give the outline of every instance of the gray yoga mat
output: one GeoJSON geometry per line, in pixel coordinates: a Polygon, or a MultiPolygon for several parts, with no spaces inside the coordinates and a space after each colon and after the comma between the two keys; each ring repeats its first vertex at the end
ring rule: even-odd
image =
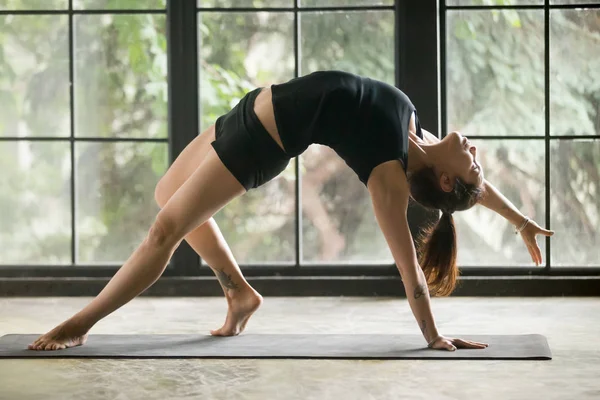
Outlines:
{"type": "Polygon", "coordinates": [[[36,351],[27,349],[27,345],[35,340],[39,335],[23,335],[11,334],[0,337],[0,358],[281,358],[344,359],[513,359],[546,360],[551,359],[551,352],[545,337],[537,334],[519,335],[459,335],[453,336],[470,340],[488,343],[489,347],[485,349],[460,349],[454,352],[428,349],[420,335],[368,334],[245,334],[235,337],[214,337],[206,335],[179,334],[165,335],[118,335],[90,334],[86,345],[57,351],[36,351]]]}

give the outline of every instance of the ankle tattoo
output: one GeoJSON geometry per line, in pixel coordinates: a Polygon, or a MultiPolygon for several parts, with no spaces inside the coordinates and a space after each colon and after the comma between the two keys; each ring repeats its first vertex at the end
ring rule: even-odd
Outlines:
{"type": "Polygon", "coordinates": [[[231,279],[231,275],[226,274],[223,270],[216,269],[216,276],[219,281],[224,287],[228,289],[236,290],[240,287],[231,279]]]}

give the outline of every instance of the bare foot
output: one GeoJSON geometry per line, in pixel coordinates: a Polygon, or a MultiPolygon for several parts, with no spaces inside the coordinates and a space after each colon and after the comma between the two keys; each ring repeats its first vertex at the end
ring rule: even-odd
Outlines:
{"type": "Polygon", "coordinates": [[[41,336],[34,342],[28,346],[28,349],[33,350],[58,350],[83,345],[86,341],[88,336],[86,332],[82,334],[81,329],[71,322],[65,321],[49,332],[41,336]]]}
{"type": "Polygon", "coordinates": [[[227,296],[228,307],[228,311],[225,324],[221,328],[210,332],[214,336],[234,336],[238,335],[244,330],[249,319],[252,315],[260,306],[263,300],[262,296],[252,288],[242,293],[231,296],[227,296]]]}

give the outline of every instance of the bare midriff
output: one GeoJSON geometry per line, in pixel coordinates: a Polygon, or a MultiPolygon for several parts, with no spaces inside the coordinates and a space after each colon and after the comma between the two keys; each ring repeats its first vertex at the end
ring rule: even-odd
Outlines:
{"type": "Polygon", "coordinates": [[[273,106],[272,103],[272,93],[270,87],[266,87],[261,90],[255,101],[254,107],[254,111],[261,123],[273,139],[279,146],[282,150],[286,151],[283,145],[276,125],[273,106]]]}

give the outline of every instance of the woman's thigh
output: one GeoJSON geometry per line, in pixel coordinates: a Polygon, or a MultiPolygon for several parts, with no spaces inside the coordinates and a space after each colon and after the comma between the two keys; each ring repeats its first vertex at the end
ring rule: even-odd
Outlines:
{"type": "Polygon", "coordinates": [[[158,215],[156,220],[161,229],[168,237],[169,242],[177,242],[181,240],[189,233],[205,222],[232,200],[246,192],[245,188],[241,184],[225,166],[212,147],[209,147],[204,159],[196,169],[175,192],[164,205],[158,215]]]}
{"type": "Polygon", "coordinates": [[[189,143],[175,160],[161,179],[156,186],[155,195],[158,204],[162,207],[170,198],[196,170],[205,158],[211,148],[211,144],[215,139],[215,126],[214,124],[189,143]]]}

